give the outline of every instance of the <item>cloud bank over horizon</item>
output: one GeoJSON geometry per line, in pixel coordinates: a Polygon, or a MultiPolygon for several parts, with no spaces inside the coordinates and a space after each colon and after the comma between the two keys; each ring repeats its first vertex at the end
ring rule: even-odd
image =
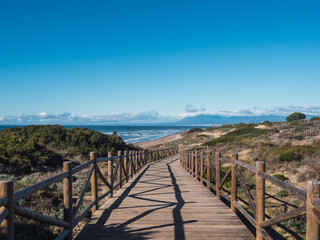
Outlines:
{"type": "Polygon", "coordinates": [[[235,116],[239,116],[248,117],[268,115],[286,116],[294,112],[301,112],[307,115],[316,116],[320,116],[320,106],[295,106],[281,107],[277,106],[270,109],[257,107],[250,109],[245,109],[237,111],[230,111],[208,112],[205,107],[198,108],[188,104],[184,108],[184,112],[173,116],[165,116],[154,110],[153,111],[125,113],[114,115],[103,114],[87,115],[76,115],[66,112],[59,114],[51,114],[44,112],[37,114],[21,114],[6,116],[0,116],[0,124],[19,124],[23,125],[28,124],[141,124],[172,123],[187,117],[194,116],[202,114],[222,116],[230,117],[235,116]]]}

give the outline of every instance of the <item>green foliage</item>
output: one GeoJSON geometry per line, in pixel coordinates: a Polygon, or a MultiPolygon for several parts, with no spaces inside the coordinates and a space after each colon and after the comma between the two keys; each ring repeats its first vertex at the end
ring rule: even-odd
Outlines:
{"type": "Polygon", "coordinates": [[[272,123],[269,121],[264,121],[262,124],[266,126],[272,126],[272,123]]]}
{"type": "Polygon", "coordinates": [[[190,133],[202,132],[203,130],[199,128],[195,128],[191,129],[187,132],[190,133]]]}
{"type": "Polygon", "coordinates": [[[282,153],[278,156],[279,160],[284,162],[286,161],[301,160],[302,158],[301,154],[297,153],[297,155],[295,152],[291,151],[286,151],[288,152],[284,152],[282,153]]]}
{"type": "Polygon", "coordinates": [[[239,124],[236,130],[230,132],[220,137],[204,143],[203,145],[206,146],[213,146],[219,143],[225,143],[239,141],[249,138],[258,137],[266,134],[272,130],[266,129],[257,129],[254,124],[239,124]]]}
{"type": "Polygon", "coordinates": [[[310,118],[310,121],[319,121],[320,119],[320,117],[314,117],[310,118]]]}
{"type": "Polygon", "coordinates": [[[118,150],[132,150],[135,148],[126,144],[117,134],[111,136],[86,128],[72,128],[68,130],[61,126],[57,125],[31,125],[27,127],[6,129],[0,131],[0,168],[7,173],[27,173],[39,171],[45,171],[58,166],[62,166],[64,156],[59,152],[63,151],[66,156],[80,155],[83,157],[87,157],[90,151],[95,151],[100,155],[112,151],[115,155],[118,150]]]}
{"type": "Polygon", "coordinates": [[[301,234],[305,234],[306,232],[306,215],[304,215],[302,216],[288,220],[289,221],[284,222],[284,225],[289,228],[293,228],[296,231],[301,234]]]}
{"type": "Polygon", "coordinates": [[[195,136],[198,138],[207,138],[209,136],[202,134],[195,136]]]}
{"type": "Polygon", "coordinates": [[[277,193],[277,196],[281,198],[284,197],[289,196],[289,195],[288,191],[281,189],[283,190],[279,190],[277,193]]]}
{"type": "Polygon", "coordinates": [[[285,182],[289,180],[290,179],[286,177],[282,174],[274,174],[273,176],[278,179],[285,182]]]}
{"type": "Polygon", "coordinates": [[[302,113],[298,112],[296,112],[291,114],[285,119],[289,122],[297,120],[302,120],[306,118],[306,115],[302,113]]]}
{"type": "Polygon", "coordinates": [[[304,138],[305,140],[305,137],[300,135],[296,136],[294,136],[293,139],[297,139],[295,140],[302,141],[304,138]]]}
{"type": "Polygon", "coordinates": [[[295,128],[294,132],[301,132],[305,131],[309,129],[307,126],[299,126],[295,128]]]}

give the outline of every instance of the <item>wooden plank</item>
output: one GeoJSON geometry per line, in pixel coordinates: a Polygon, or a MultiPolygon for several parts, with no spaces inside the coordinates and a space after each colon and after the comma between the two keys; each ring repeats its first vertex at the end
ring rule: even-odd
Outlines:
{"type": "Polygon", "coordinates": [[[179,164],[178,155],[173,156],[151,164],[143,169],[126,184],[94,214],[94,216],[77,237],[78,240],[107,239],[209,239],[233,239],[252,240],[255,238],[240,220],[226,205],[216,198],[207,188],[197,181],[179,164]]]}

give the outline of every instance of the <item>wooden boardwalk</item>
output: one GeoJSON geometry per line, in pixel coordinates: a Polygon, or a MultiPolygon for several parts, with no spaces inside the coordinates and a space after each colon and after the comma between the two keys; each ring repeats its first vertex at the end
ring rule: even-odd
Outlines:
{"type": "Polygon", "coordinates": [[[150,164],[144,168],[141,172],[132,179],[98,210],[95,213],[91,220],[77,236],[77,240],[126,239],[255,239],[248,229],[230,209],[190,175],[179,165],[178,154],[164,160],[150,164]]]}

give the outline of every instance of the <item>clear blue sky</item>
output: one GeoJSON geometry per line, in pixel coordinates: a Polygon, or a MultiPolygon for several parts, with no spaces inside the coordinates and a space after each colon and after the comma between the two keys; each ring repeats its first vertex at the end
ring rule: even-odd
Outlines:
{"type": "Polygon", "coordinates": [[[208,113],[226,110],[235,111],[257,107],[262,108],[271,108],[275,106],[320,106],[319,94],[320,84],[320,1],[220,1],[215,0],[201,1],[130,0],[126,1],[12,1],[2,0],[0,4],[0,81],[1,85],[0,106],[0,117],[21,114],[37,114],[41,112],[56,114],[67,112],[78,115],[106,114],[111,115],[124,113],[156,111],[163,115],[174,115],[185,111],[185,106],[189,104],[196,108],[205,108],[208,113]]]}

